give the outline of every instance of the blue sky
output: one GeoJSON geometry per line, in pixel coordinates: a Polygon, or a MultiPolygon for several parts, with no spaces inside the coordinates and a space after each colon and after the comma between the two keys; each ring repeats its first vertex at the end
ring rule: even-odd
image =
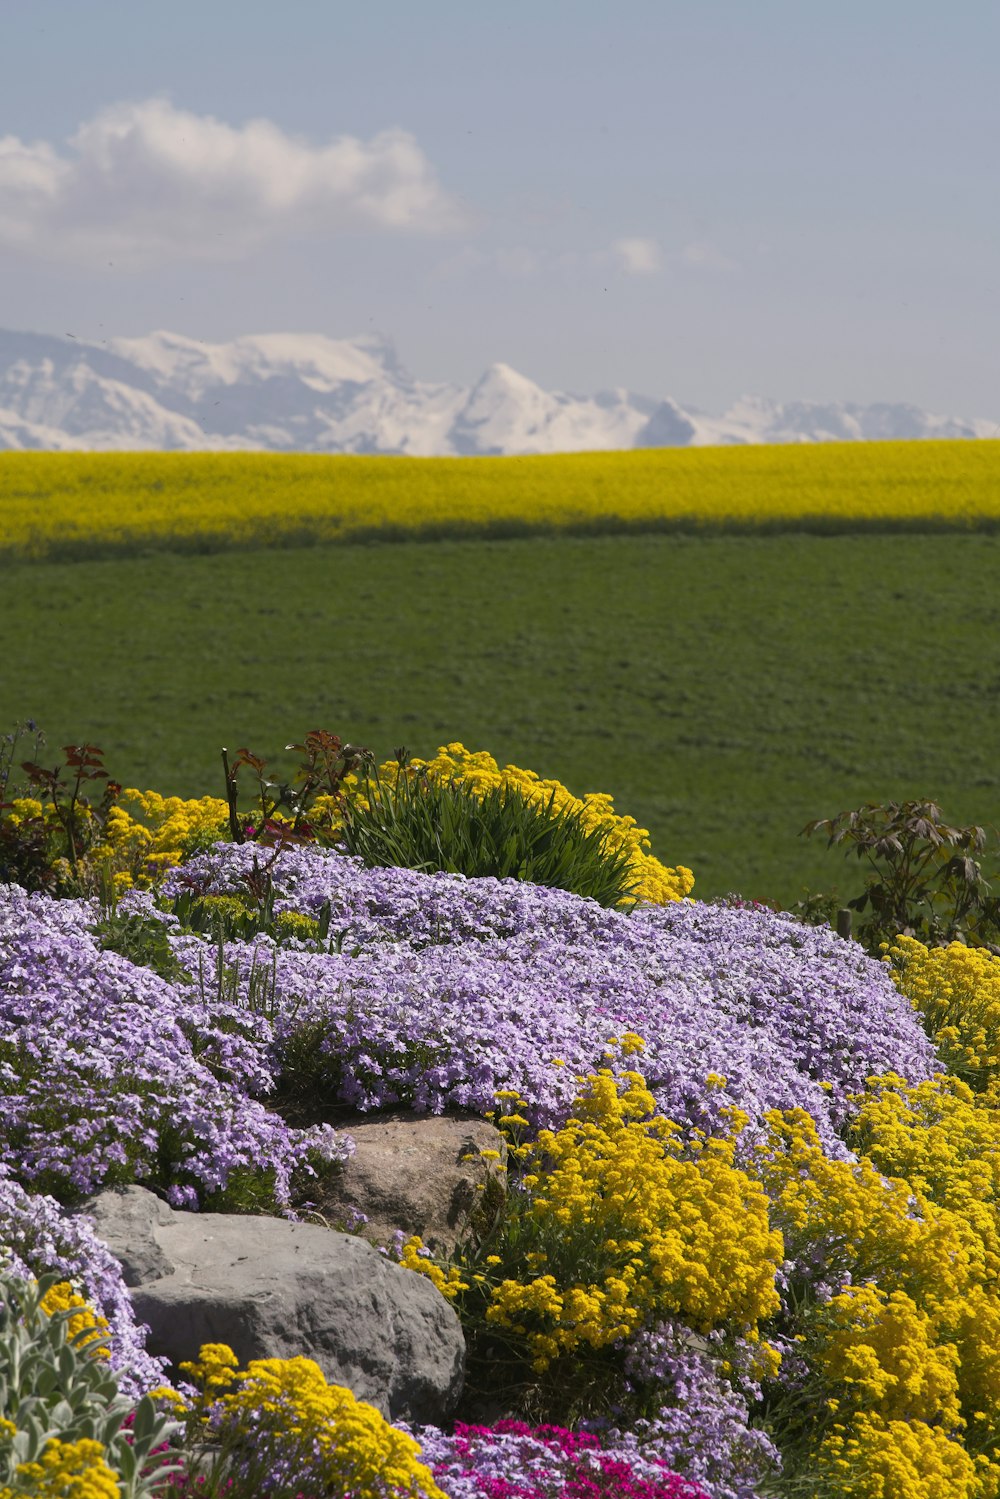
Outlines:
{"type": "Polygon", "coordinates": [[[719,410],[744,392],[789,399],[908,400],[937,412],[1000,418],[1000,7],[985,3],[777,0],[504,0],[504,5],[406,0],[239,0],[7,0],[0,12],[0,326],[96,339],[166,328],[207,340],[278,330],[348,336],[374,329],[393,338],[402,362],[421,378],[471,381],[498,359],[547,386],[587,393],[614,384],[719,410]]]}

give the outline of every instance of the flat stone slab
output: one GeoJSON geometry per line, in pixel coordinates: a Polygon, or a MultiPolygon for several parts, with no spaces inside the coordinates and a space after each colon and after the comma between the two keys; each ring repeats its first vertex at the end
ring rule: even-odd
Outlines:
{"type": "Polygon", "coordinates": [[[419,1114],[404,1110],[395,1110],[351,1119],[348,1129],[356,1150],[322,1189],[317,1208],[334,1225],[349,1223],[353,1214],[363,1213],[368,1221],[356,1231],[375,1244],[388,1246],[396,1229],[410,1236],[417,1235],[435,1252],[447,1256],[470,1234],[476,1210],[482,1207],[483,1191],[491,1180],[502,1188],[504,1177],[497,1168],[506,1162],[506,1145],[500,1133],[484,1119],[474,1116],[419,1114]],[[483,1149],[496,1154],[498,1160],[482,1156],[483,1149]]]}
{"type": "Polygon", "coordinates": [[[121,1264],[137,1318],[150,1326],[148,1348],[175,1364],[196,1358],[203,1343],[220,1342],[231,1346],[243,1366],[253,1358],[306,1356],[315,1360],[330,1382],[345,1386],[391,1419],[437,1423],[453,1410],[461,1393],[465,1356],[464,1334],[453,1308],[425,1277],[398,1266],[362,1239],[313,1224],[289,1222],[280,1218],[177,1211],[142,1187],[132,1186],[93,1197],[81,1210],[121,1264]]]}

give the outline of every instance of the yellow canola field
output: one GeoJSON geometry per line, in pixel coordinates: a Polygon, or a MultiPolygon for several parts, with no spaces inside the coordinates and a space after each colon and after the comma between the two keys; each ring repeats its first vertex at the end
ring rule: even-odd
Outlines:
{"type": "Polygon", "coordinates": [[[537,530],[586,532],[712,528],[740,530],[805,528],[810,530],[991,528],[1000,525],[1000,441],[957,440],[649,450],[521,457],[438,459],[343,455],[120,453],[0,453],[0,558],[88,557],[163,548],[191,551],[406,537],[517,536],[537,530]]]}

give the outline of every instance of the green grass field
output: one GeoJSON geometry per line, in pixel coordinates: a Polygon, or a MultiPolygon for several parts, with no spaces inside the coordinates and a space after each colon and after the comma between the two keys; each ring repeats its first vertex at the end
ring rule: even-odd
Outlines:
{"type": "Polygon", "coordinates": [[[791,902],[808,886],[853,893],[859,875],[839,854],[796,835],[806,821],[870,799],[932,795],[953,819],[1000,823],[1000,538],[989,535],[787,536],[633,536],[394,544],[7,566],[0,573],[0,727],[31,714],[47,729],[51,746],[88,737],[105,747],[109,769],[127,783],[169,792],[222,794],[217,750],[246,744],[268,756],[310,727],[329,727],[387,757],[401,741],[421,755],[452,739],[560,779],[576,792],[604,789],[651,830],[657,857],[693,867],[701,897],[732,890],[791,902]]]}

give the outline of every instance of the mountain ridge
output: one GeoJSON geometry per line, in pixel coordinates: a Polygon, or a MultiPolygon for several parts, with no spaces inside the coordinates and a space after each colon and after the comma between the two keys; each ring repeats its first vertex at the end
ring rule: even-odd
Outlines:
{"type": "Polygon", "coordinates": [[[392,342],[379,333],[338,340],[322,334],[257,333],[214,345],[163,329],[139,338],[114,338],[101,343],[0,329],[0,450],[107,451],[166,450],[338,452],[452,456],[507,455],[676,446],[940,438],[986,438],[1000,435],[1000,422],[934,415],[906,403],[786,402],[744,395],[720,416],[618,387],[586,395],[545,389],[504,362],[494,362],[472,386],[417,380],[401,365],[392,342]]]}

